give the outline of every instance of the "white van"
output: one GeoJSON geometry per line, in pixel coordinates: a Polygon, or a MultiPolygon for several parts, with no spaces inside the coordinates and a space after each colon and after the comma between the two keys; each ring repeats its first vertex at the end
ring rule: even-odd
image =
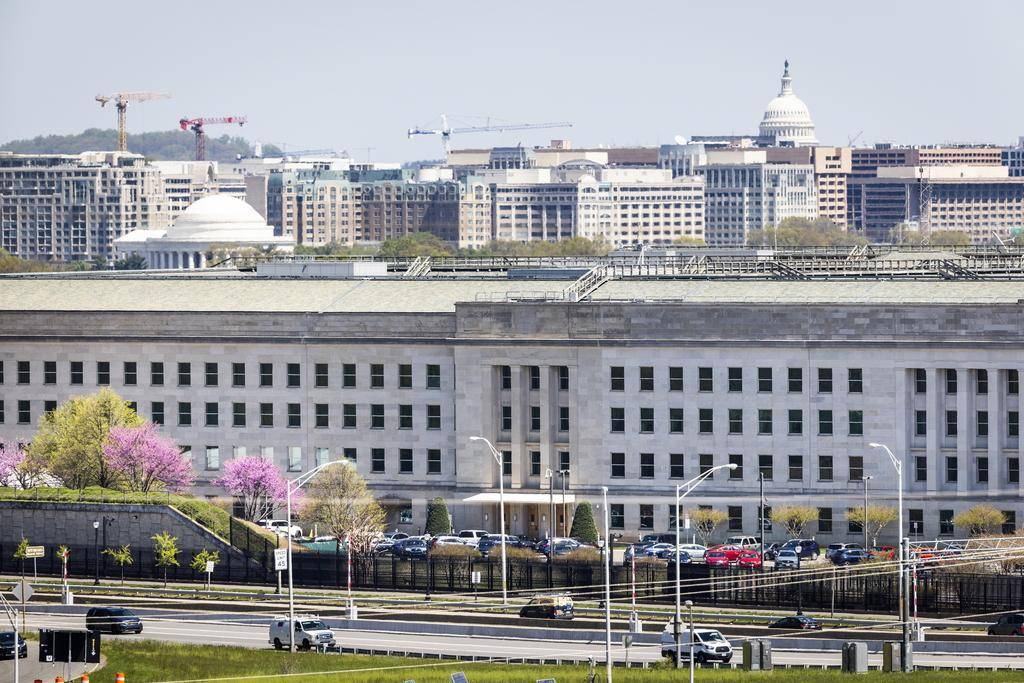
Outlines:
{"type": "Polygon", "coordinates": [[[486,531],[480,530],[462,530],[458,533],[458,537],[462,539],[464,543],[475,547],[481,539],[486,537],[490,534],[486,531]]]}
{"type": "MultiPolygon", "coordinates": [[[[318,616],[312,615],[296,615],[293,628],[294,640],[297,649],[310,649],[320,646],[334,646],[336,642],[334,634],[318,616]]],[[[274,618],[270,623],[268,642],[277,649],[288,648],[290,631],[288,625],[289,621],[287,616],[274,618]]]]}
{"type": "Polygon", "coordinates": [[[747,536],[737,535],[735,536],[730,536],[726,541],[726,545],[734,545],[739,546],[745,549],[754,548],[758,548],[760,544],[757,538],[752,536],[747,536]]]}
{"type": "MultiPolygon", "coordinates": [[[[694,632],[694,662],[701,663],[711,661],[729,662],[733,655],[733,649],[730,643],[718,630],[703,628],[696,628],[694,632]]],[[[669,620],[661,636],[662,656],[670,658],[674,661],[676,653],[674,630],[673,622],[669,620]]],[[[680,632],[681,652],[682,661],[689,661],[689,630],[687,624],[682,624],[680,632]]]]}
{"type": "Polygon", "coordinates": [[[289,525],[286,520],[264,520],[261,525],[281,536],[289,535],[293,538],[297,538],[302,536],[302,529],[297,525],[289,525]]]}

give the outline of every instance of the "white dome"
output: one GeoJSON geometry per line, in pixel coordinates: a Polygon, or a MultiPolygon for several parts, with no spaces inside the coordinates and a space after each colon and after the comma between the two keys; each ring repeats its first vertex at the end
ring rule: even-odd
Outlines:
{"type": "Polygon", "coordinates": [[[787,60],[785,67],[779,94],[768,103],[759,130],[761,136],[775,136],[776,144],[787,143],[799,146],[817,144],[814,124],[806,104],[794,94],[787,60]]]}
{"type": "Polygon", "coordinates": [[[212,242],[242,242],[273,239],[273,228],[269,226],[254,208],[244,201],[225,194],[211,194],[191,204],[172,224],[165,235],[165,239],[212,242]]]}

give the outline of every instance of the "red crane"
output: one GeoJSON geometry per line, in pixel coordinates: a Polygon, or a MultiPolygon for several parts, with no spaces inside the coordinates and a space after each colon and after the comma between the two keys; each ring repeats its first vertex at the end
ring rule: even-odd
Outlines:
{"type": "Polygon", "coordinates": [[[205,136],[204,126],[212,124],[237,124],[242,127],[247,121],[246,116],[226,116],[224,117],[211,117],[183,118],[179,120],[180,129],[184,131],[190,129],[194,132],[196,139],[196,151],[195,158],[197,161],[205,159],[205,136]]]}

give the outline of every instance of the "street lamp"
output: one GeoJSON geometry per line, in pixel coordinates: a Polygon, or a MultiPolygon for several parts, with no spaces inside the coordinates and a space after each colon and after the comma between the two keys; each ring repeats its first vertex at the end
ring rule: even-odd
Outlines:
{"type": "Polygon", "coordinates": [[[868,445],[873,448],[883,449],[886,453],[897,474],[898,510],[898,551],[899,583],[898,591],[899,599],[899,609],[902,627],[901,668],[904,672],[908,672],[908,660],[906,651],[910,641],[909,626],[909,615],[907,609],[905,590],[905,547],[903,535],[903,465],[901,460],[895,456],[889,447],[885,444],[872,442],[868,445]]]}
{"type": "MultiPolygon", "coordinates": [[[[315,474],[332,465],[339,464],[350,467],[354,467],[353,463],[347,459],[326,462],[315,467],[308,472],[292,480],[285,480],[286,496],[287,545],[288,585],[289,624],[289,652],[295,652],[294,625],[295,621],[292,552],[292,529],[291,498],[293,490],[297,490],[310,481],[315,474]]],[[[351,553],[351,544],[347,552],[351,553]]],[[[351,603],[348,607],[351,611],[351,603]]]]}
{"type": "MultiPolygon", "coordinates": [[[[610,582],[611,572],[610,566],[612,550],[610,540],[610,512],[608,502],[608,487],[602,486],[602,491],[604,511],[605,579],[605,643],[606,665],[606,680],[611,683],[612,679],[611,638],[610,582]]],[[[555,556],[552,551],[552,558],[555,556]]]]}
{"type": "Polygon", "coordinates": [[[554,526],[555,517],[553,491],[554,481],[554,473],[551,468],[546,468],[545,475],[549,482],[549,515],[547,527],[547,534],[549,539],[553,539],[556,535],[557,531],[554,526]]]}
{"type": "MultiPolygon", "coordinates": [[[[675,575],[675,620],[674,631],[676,651],[676,669],[681,668],[681,644],[680,633],[681,611],[680,547],[680,506],[681,500],[691,493],[697,486],[712,476],[716,471],[725,469],[734,470],[739,466],[735,463],[730,463],[713,467],[684,483],[676,486],[675,503],[676,520],[675,575]]],[[[691,646],[691,667],[692,665],[692,644],[691,646]]]]}
{"type": "Polygon", "coordinates": [[[499,515],[501,546],[501,574],[503,606],[508,606],[506,572],[506,552],[505,523],[504,490],[503,484],[504,478],[504,464],[501,455],[489,440],[481,436],[470,436],[468,440],[473,441],[483,442],[491,452],[492,456],[498,465],[499,473],[499,497],[500,515],[499,515]]]}
{"type": "Polygon", "coordinates": [[[689,679],[690,683],[694,682],[695,667],[694,656],[694,639],[695,635],[694,631],[693,608],[693,603],[690,599],[684,602],[688,610],[689,630],[689,679]]]}
{"type": "Polygon", "coordinates": [[[99,544],[99,533],[100,521],[93,521],[94,535],[94,543],[95,565],[95,574],[94,585],[99,586],[100,562],[100,556],[98,548],[99,544]]]}
{"type": "Polygon", "coordinates": [[[864,493],[863,508],[863,521],[862,525],[863,537],[863,546],[866,552],[868,549],[868,500],[867,490],[868,482],[874,477],[870,476],[862,476],[864,493]]]}

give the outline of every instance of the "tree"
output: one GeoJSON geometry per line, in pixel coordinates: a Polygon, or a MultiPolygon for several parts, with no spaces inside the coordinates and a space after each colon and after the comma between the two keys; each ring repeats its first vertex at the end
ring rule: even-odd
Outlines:
{"type": "Polygon", "coordinates": [[[109,389],[105,388],[96,394],[72,398],[53,411],[43,414],[38,431],[29,448],[28,455],[36,466],[43,466],[66,486],[79,489],[91,486],[113,488],[118,485],[121,474],[110,467],[102,449],[113,427],[137,427],[143,422],[126,401],[109,389]]]}
{"type": "Polygon", "coordinates": [[[16,443],[0,443],[0,485],[16,487],[22,489],[28,489],[36,486],[43,474],[37,462],[30,460],[22,447],[16,443]]]}
{"type": "Polygon", "coordinates": [[[847,516],[849,521],[867,529],[873,547],[878,545],[878,537],[884,528],[898,519],[898,512],[895,507],[875,505],[869,505],[867,509],[867,519],[865,523],[863,506],[850,509],[847,516]]]}
{"type": "Polygon", "coordinates": [[[672,241],[672,246],[706,246],[706,241],[702,238],[687,236],[681,236],[672,241]]]}
{"type": "Polygon", "coordinates": [[[147,267],[147,260],[142,256],[134,253],[114,262],[114,270],[145,270],[147,267]]]}
{"type": "Polygon", "coordinates": [[[953,517],[954,526],[966,528],[970,536],[983,536],[992,535],[1005,521],[1005,514],[993,506],[981,504],[973,507],[953,517]]]}
{"type": "Polygon", "coordinates": [[[55,270],[54,266],[45,262],[26,259],[13,255],[0,247],[0,273],[41,272],[51,271],[55,270]]]}
{"type": "Polygon", "coordinates": [[[417,257],[424,256],[439,257],[450,256],[454,253],[446,243],[437,236],[428,232],[413,232],[398,238],[390,239],[382,243],[378,254],[383,257],[417,257]]]}
{"type": "Polygon", "coordinates": [[[852,246],[866,244],[868,240],[860,236],[844,231],[829,219],[821,218],[812,220],[808,218],[792,217],[783,220],[775,227],[767,227],[762,230],[753,230],[748,233],[748,246],[772,247],[776,245],[780,247],[828,246],[852,246]]]}
{"type": "Polygon", "coordinates": [[[28,549],[29,543],[28,539],[23,536],[14,551],[13,558],[20,561],[22,579],[24,582],[25,574],[25,559],[27,559],[28,549]]]}
{"type": "Polygon", "coordinates": [[[224,474],[213,483],[224,488],[233,495],[242,498],[243,518],[255,521],[263,517],[275,502],[282,502],[286,499],[287,483],[281,476],[277,468],[270,460],[257,456],[246,456],[226,461],[224,465],[224,474]]]}
{"type": "Polygon", "coordinates": [[[176,567],[181,565],[176,557],[180,552],[177,543],[178,539],[167,532],[162,532],[151,537],[154,543],[154,554],[155,566],[163,568],[164,586],[167,587],[167,576],[168,568],[172,566],[176,567]]]}
{"type": "Polygon", "coordinates": [[[598,541],[598,533],[593,514],[592,506],[589,501],[582,501],[576,508],[573,517],[570,533],[570,537],[574,538],[584,543],[591,544],[596,544],[598,541]]]}
{"type": "Polygon", "coordinates": [[[126,490],[147,493],[154,490],[168,489],[174,491],[188,488],[193,482],[192,468],[188,458],[183,455],[174,441],[157,433],[155,425],[147,422],[137,427],[113,427],[110,431],[107,442],[102,448],[109,468],[118,473],[120,482],[126,490]]]}
{"type": "Polygon", "coordinates": [[[802,537],[804,527],[809,523],[817,518],[817,509],[809,506],[791,505],[784,505],[773,508],[772,513],[772,521],[782,523],[785,527],[789,538],[798,538],[802,537]]]}
{"type": "Polygon", "coordinates": [[[728,519],[728,515],[724,511],[706,508],[699,508],[692,513],[691,518],[694,525],[695,533],[700,540],[701,544],[707,546],[717,526],[728,519]]]}
{"type": "Polygon", "coordinates": [[[112,558],[115,563],[119,565],[121,574],[121,584],[124,585],[124,566],[133,564],[133,557],[129,543],[118,548],[105,548],[102,552],[112,558]]]}
{"type": "Polygon", "coordinates": [[[319,473],[308,485],[306,500],[302,507],[302,515],[307,521],[324,526],[328,532],[340,539],[348,536],[350,550],[354,556],[369,554],[373,544],[385,527],[385,512],[373,497],[366,482],[353,467],[341,465],[327,468],[319,473]]]}
{"type": "Polygon", "coordinates": [[[432,536],[437,536],[451,533],[452,529],[452,521],[451,516],[445,501],[442,497],[436,497],[428,503],[427,510],[427,518],[424,532],[432,536]]]}
{"type": "Polygon", "coordinates": [[[207,566],[208,562],[216,565],[220,561],[219,551],[212,551],[204,549],[194,555],[190,566],[195,572],[207,573],[207,590],[209,590],[212,571],[208,571],[207,566]]]}

